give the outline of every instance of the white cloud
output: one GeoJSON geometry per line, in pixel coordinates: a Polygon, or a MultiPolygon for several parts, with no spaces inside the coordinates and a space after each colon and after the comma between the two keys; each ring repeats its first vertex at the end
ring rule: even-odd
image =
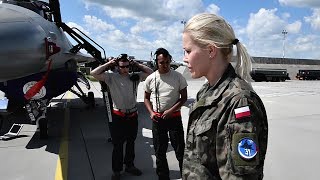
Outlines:
{"type": "Polygon", "coordinates": [[[213,4],[210,4],[207,8],[207,10],[206,11],[210,13],[217,14],[218,15],[220,11],[220,9],[217,5],[213,4]]]}
{"type": "Polygon", "coordinates": [[[320,8],[316,9],[313,9],[313,13],[312,16],[306,17],[304,18],[306,22],[311,24],[311,27],[315,30],[320,30],[320,8]]]}
{"type": "Polygon", "coordinates": [[[288,24],[285,29],[289,32],[292,33],[299,33],[302,25],[303,24],[299,21],[297,21],[291,24],[288,24]]]}
{"type": "MultiPolygon", "coordinates": [[[[181,42],[182,25],[179,22],[171,26],[166,27],[156,26],[150,26],[156,28],[158,27],[157,31],[154,31],[154,36],[155,36],[154,40],[147,39],[134,33],[125,33],[119,29],[114,30],[101,33],[98,36],[94,37],[101,46],[107,47],[106,52],[108,53],[107,56],[116,56],[122,53],[127,53],[134,56],[139,59],[149,59],[150,51],[155,51],[159,47],[165,47],[173,54],[176,52],[181,52],[182,57],[182,44],[176,42],[181,42]]],[[[142,27],[134,26],[138,29],[142,27]]],[[[130,31],[136,31],[135,30],[130,31]]]]}
{"type": "Polygon", "coordinates": [[[114,30],[116,31],[110,31],[112,32],[108,33],[109,38],[108,39],[112,41],[110,42],[118,42],[120,44],[127,41],[126,34],[119,30],[114,30]]]}
{"type": "Polygon", "coordinates": [[[135,1],[129,0],[105,1],[106,0],[86,0],[84,1],[90,4],[95,4],[100,6],[102,5],[107,15],[113,18],[131,18],[136,20],[138,19],[147,17],[156,20],[162,21],[166,21],[176,19],[176,20],[187,19],[193,14],[198,13],[203,11],[204,6],[201,0],[189,0],[187,4],[184,0],[134,0],[135,1]]]}
{"type": "Polygon", "coordinates": [[[313,8],[320,7],[320,1],[318,0],[279,0],[279,3],[282,5],[286,6],[301,7],[308,7],[313,8]]]}
{"type": "Polygon", "coordinates": [[[134,34],[137,34],[145,32],[159,31],[160,30],[165,28],[163,27],[167,26],[163,23],[159,22],[157,22],[149,18],[139,20],[132,28],[131,26],[130,32],[134,34]]]}
{"type": "Polygon", "coordinates": [[[103,8],[107,15],[111,17],[112,18],[127,19],[125,18],[135,19],[135,20],[139,19],[139,15],[134,12],[131,10],[126,9],[122,8],[118,8],[106,6],[104,7],[103,8]]]}
{"type": "MultiPolygon", "coordinates": [[[[183,20],[188,20],[193,15],[200,12],[204,12],[206,7],[204,7],[202,0],[189,0],[187,4],[184,0],[155,0],[151,1],[147,0],[138,0],[134,1],[130,0],[106,1],[100,0],[84,0],[88,9],[93,6],[103,9],[107,16],[114,20],[118,29],[111,32],[107,31],[99,34],[98,41],[110,49],[116,50],[117,48],[128,49],[128,48],[136,54],[135,56],[139,58],[145,58],[151,54],[146,52],[154,51],[159,47],[167,48],[173,56],[174,59],[182,60],[182,34],[183,26],[181,22],[183,20]],[[125,32],[125,29],[130,30],[125,32]]],[[[220,8],[214,5],[209,5],[208,10],[218,12],[220,8]]],[[[87,26],[90,31],[94,31],[93,27],[87,26]]],[[[105,24],[100,20],[98,24],[105,24]]]]}
{"type": "Polygon", "coordinates": [[[128,18],[134,19],[136,20],[143,17],[151,17],[156,19],[159,20],[167,18],[168,16],[161,11],[166,10],[160,8],[164,5],[163,4],[161,0],[145,1],[147,0],[134,0],[136,1],[128,0],[107,1],[103,0],[85,0],[83,1],[87,2],[88,6],[92,5],[96,5],[97,6],[102,7],[107,15],[113,18],[117,18],[121,19],[128,18]]]}
{"type": "Polygon", "coordinates": [[[292,16],[288,13],[283,13],[282,16],[283,19],[287,19],[291,17],[292,16]]]}
{"type": "Polygon", "coordinates": [[[318,42],[320,40],[320,36],[312,35],[301,35],[300,37],[296,38],[294,42],[293,41],[291,46],[290,44],[290,47],[295,53],[300,55],[302,58],[307,56],[306,55],[306,54],[311,55],[318,56],[318,58],[320,58],[319,54],[317,55],[311,53],[319,52],[320,50],[319,42],[317,46],[314,42],[318,42]]]}
{"type": "Polygon", "coordinates": [[[273,9],[269,10],[262,8],[255,14],[251,13],[248,21],[247,32],[250,39],[270,39],[270,35],[275,34],[277,34],[281,32],[280,30],[284,28],[286,23],[282,19],[275,15],[277,11],[277,9],[273,9]]]}
{"type": "Polygon", "coordinates": [[[85,15],[83,19],[87,26],[91,28],[96,31],[104,31],[111,30],[115,29],[114,25],[110,24],[107,23],[102,20],[97,18],[98,17],[87,15],[85,15]]]}
{"type": "Polygon", "coordinates": [[[283,52],[283,42],[284,34],[281,33],[284,29],[289,33],[286,36],[286,42],[287,46],[286,55],[288,57],[298,57],[298,53],[295,52],[294,48],[290,47],[294,45],[291,42],[295,41],[296,36],[297,36],[301,29],[302,23],[298,20],[290,24],[287,17],[290,17],[290,14],[286,13],[287,15],[283,16],[281,13],[281,17],[277,16],[278,9],[266,9],[262,8],[255,14],[251,12],[246,31],[248,39],[247,44],[247,48],[251,55],[256,56],[281,57],[283,52]]]}

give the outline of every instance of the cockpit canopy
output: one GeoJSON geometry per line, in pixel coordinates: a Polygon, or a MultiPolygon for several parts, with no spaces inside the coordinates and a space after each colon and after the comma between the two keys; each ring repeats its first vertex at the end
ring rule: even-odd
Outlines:
{"type": "Polygon", "coordinates": [[[53,22],[53,16],[50,10],[50,7],[48,1],[42,1],[24,0],[2,0],[3,3],[6,3],[15,5],[23,7],[33,11],[49,21],[53,22]]]}

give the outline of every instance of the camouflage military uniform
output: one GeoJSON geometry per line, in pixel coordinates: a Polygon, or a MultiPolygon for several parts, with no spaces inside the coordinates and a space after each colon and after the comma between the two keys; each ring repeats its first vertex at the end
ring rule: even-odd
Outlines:
{"type": "Polygon", "coordinates": [[[255,179],[263,179],[263,169],[265,156],[267,148],[268,129],[267,116],[263,103],[248,83],[237,76],[234,69],[230,64],[223,76],[215,86],[211,87],[206,83],[198,93],[195,102],[191,108],[190,111],[183,165],[182,179],[203,180],[210,179],[214,180],[223,179],[233,180],[244,179],[248,180],[255,179]]]}

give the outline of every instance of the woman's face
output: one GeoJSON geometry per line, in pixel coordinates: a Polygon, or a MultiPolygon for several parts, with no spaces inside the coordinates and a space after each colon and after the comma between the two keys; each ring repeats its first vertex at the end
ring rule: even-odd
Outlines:
{"type": "Polygon", "coordinates": [[[188,64],[187,65],[191,74],[192,78],[196,79],[207,75],[210,67],[211,67],[209,56],[210,56],[209,51],[209,49],[202,48],[197,45],[191,38],[191,36],[187,33],[183,33],[183,48],[185,52],[184,55],[184,62],[188,64]]]}

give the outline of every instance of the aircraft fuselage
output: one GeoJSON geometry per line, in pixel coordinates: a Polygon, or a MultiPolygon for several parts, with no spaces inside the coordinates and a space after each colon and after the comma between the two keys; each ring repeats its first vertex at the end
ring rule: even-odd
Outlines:
{"type": "Polygon", "coordinates": [[[48,39],[56,44],[60,48],[60,52],[51,56],[53,69],[63,67],[65,62],[72,58],[72,54],[67,51],[73,47],[66,37],[64,33],[55,23],[48,20],[31,10],[15,5],[3,3],[0,6],[0,62],[0,82],[14,79],[40,72],[46,71],[48,61],[47,57],[48,57],[45,40],[48,39]]]}

